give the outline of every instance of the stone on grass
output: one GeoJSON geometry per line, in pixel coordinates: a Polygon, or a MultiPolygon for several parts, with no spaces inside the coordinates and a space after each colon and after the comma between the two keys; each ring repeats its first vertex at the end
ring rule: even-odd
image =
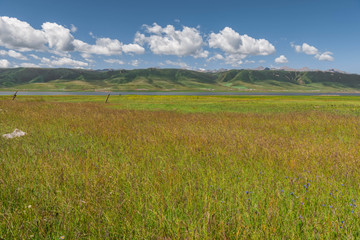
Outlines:
{"type": "Polygon", "coordinates": [[[10,133],[2,135],[5,138],[9,139],[17,137],[20,137],[26,135],[26,133],[18,129],[16,129],[11,133],[10,133]]]}

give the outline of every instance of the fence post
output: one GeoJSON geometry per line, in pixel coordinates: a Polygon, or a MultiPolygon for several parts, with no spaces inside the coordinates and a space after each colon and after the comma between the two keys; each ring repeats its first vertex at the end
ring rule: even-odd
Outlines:
{"type": "Polygon", "coordinates": [[[110,94],[108,94],[106,99],[105,103],[107,103],[109,98],[110,94]]]}
{"type": "Polygon", "coordinates": [[[17,95],[18,91],[16,91],[13,96],[12,100],[16,100],[15,99],[17,95]]]}

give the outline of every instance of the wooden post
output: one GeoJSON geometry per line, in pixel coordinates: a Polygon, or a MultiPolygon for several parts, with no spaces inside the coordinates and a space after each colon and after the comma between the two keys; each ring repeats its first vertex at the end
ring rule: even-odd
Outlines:
{"type": "Polygon", "coordinates": [[[17,95],[18,91],[16,91],[13,96],[12,100],[16,100],[15,99],[17,95]]]}
{"type": "Polygon", "coordinates": [[[106,99],[105,103],[107,103],[109,98],[110,94],[108,94],[106,99]]]}

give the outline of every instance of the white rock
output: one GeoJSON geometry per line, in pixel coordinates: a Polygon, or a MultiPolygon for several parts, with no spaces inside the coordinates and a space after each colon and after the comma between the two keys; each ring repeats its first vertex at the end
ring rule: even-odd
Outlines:
{"type": "Polygon", "coordinates": [[[12,133],[4,134],[3,137],[9,139],[16,137],[20,137],[26,135],[26,133],[18,129],[15,129],[12,133]]]}

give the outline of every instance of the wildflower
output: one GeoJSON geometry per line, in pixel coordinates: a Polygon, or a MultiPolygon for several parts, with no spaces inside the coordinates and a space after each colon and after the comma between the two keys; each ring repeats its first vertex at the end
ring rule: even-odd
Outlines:
{"type": "Polygon", "coordinates": [[[330,208],[333,208],[333,206],[330,206],[330,208]]]}
{"type": "Polygon", "coordinates": [[[63,240],[65,239],[65,236],[60,236],[60,239],[63,240]]]}
{"type": "Polygon", "coordinates": [[[299,217],[301,220],[303,218],[300,214],[299,217]]]}
{"type": "Polygon", "coordinates": [[[29,208],[30,208],[33,206],[31,205],[26,206],[29,208]]]}
{"type": "Polygon", "coordinates": [[[249,194],[249,191],[246,191],[246,194],[249,194]]]}
{"type": "Polygon", "coordinates": [[[290,195],[294,195],[292,191],[290,194],[290,195]]]}
{"type": "Polygon", "coordinates": [[[322,204],[323,207],[325,207],[325,204],[322,204]]]}

